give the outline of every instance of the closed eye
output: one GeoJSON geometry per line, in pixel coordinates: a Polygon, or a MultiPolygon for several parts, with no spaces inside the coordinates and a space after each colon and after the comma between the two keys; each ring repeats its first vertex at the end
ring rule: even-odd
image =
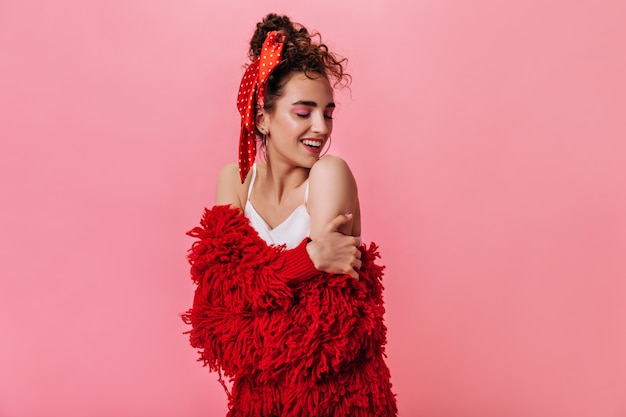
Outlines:
{"type": "MultiPolygon", "coordinates": [[[[300,118],[307,119],[310,115],[310,113],[294,113],[300,118]]],[[[332,112],[327,112],[329,113],[324,113],[324,118],[328,120],[333,120],[333,117],[332,112]]]]}

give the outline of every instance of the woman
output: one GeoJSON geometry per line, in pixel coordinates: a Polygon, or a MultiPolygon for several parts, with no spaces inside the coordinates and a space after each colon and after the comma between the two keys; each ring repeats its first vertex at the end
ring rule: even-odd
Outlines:
{"type": "Polygon", "coordinates": [[[233,380],[232,396],[229,392],[229,416],[395,416],[395,399],[390,389],[389,372],[383,360],[385,339],[380,279],[383,268],[374,263],[377,253],[374,244],[368,249],[360,242],[360,212],[355,180],[347,164],[341,158],[320,155],[330,140],[334,106],[332,85],[345,84],[350,80],[344,72],[343,63],[303,27],[292,23],[288,17],[269,14],[258,24],[250,45],[251,62],[243,76],[237,104],[242,117],[239,162],[224,167],[218,177],[216,207],[206,211],[200,226],[189,233],[197,239],[189,255],[194,282],[198,284],[192,309],[183,317],[194,328],[189,332],[192,346],[200,349],[201,359],[212,369],[225,374],[233,380]],[[265,154],[265,162],[255,163],[257,141],[265,154]]]}

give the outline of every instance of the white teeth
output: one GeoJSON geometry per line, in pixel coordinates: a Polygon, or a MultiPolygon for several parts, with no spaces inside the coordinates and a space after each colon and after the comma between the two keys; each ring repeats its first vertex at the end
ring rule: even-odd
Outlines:
{"type": "Polygon", "coordinates": [[[302,143],[308,146],[316,147],[320,147],[322,143],[322,141],[310,140],[305,140],[307,139],[303,140],[302,139],[302,143]]]}

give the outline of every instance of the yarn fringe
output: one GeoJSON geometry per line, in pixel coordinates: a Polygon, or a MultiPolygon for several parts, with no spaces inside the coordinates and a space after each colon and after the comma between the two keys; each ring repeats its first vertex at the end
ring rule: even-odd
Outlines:
{"type": "Polygon", "coordinates": [[[308,259],[304,240],[299,247],[287,250],[281,246],[267,246],[240,211],[226,206],[216,206],[205,210],[199,225],[187,233],[195,239],[188,254],[192,279],[196,286],[192,308],[182,315],[183,320],[192,327],[187,333],[192,347],[198,350],[199,360],[212,371],[216,371],[229,399],[229,417],[277,416],[286,417],[384,417],[397,415],[395,396],[391,391],[390,374],[385,362],[386,328],[383,321],[384,312],[382,279],[384,267],[375,263],[379,256],[377,244],[362,245],[362,263],[359,280],[343,275],[321,273],[301,259],[308,259]],[[232,393],[228,391],[223,376],[233,380],[232,393]]]}

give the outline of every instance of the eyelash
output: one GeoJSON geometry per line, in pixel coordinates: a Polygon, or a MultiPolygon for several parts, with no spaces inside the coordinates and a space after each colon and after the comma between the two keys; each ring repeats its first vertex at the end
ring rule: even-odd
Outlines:
{"type": "MultiPolygon", "coordinates": [[[[301,118],[308,118],[310,115],[310,113],[303,114],[297,113],[296,114],[297,116],[301,118]]],[[[324,118],[328,120],[333,120],[333,116],[331,115],[324,114],[324,118]]]]}

